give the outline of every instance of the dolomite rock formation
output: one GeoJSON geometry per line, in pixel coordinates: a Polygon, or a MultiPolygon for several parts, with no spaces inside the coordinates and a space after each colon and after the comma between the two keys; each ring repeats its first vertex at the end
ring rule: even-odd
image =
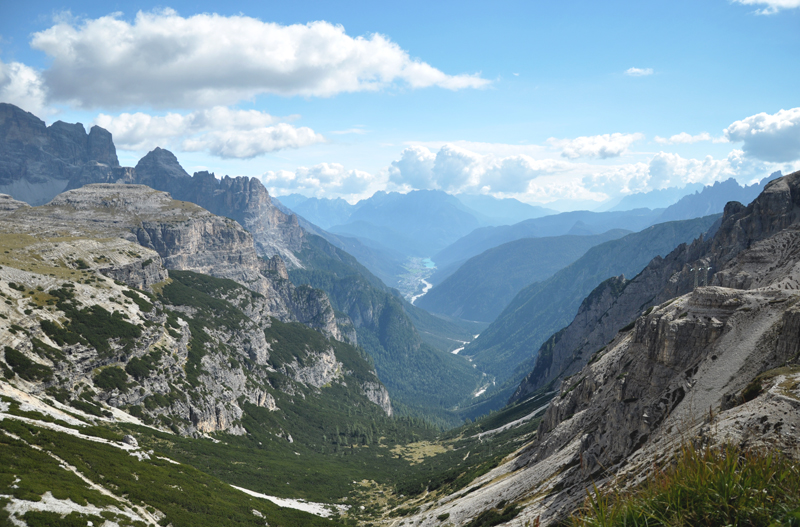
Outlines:
{"type": "Polygon", "coordinates": [[[236,220],[252,234],[259,255],[269,257],[278,254],[293,267],[303,267],[293,253],[301,249],[304,233],[295,216],[285,214],[272,204],[269,194],[260,181],[254,178],[241,177],[233,178],[226,176],[218,180],[213,173],[198,172],[191,176],[186,173],[173,153],[157,147],[141,159],[135,168],[132,179],[127,182],[147,185],[155,189],[169,192],[174,199],[195,203],[215,214],[236,220]]]}
{"type": "Polygon", "coordinates": [[[764,446],[800,458],[800,446],[794,432],[800,424],[800,368],[796,368],[800,360],[800,172],[769,183],[760,197],[748,207],[729,203],[716,233],[676,250],[664,259],[655,259],[642,274],[629,281],[617,276],[604,283],[586,301],[574,323],[552,339],[555,361],[559,343],[573,341],[592,350],[585,358],[580,354],[570,356],[583,364],[566,367],[556,395],[545,412],[535,438],[502,464],[453,495],[437,497],[411,517],[398,519],[394,524],[437,525],[437,516],[449,514],[448,521],[458,526],[503,501],[520,504],[524,509],[508,525],[555,525],[582,503],[593,484],[624,488],[645,479],[655,465],[668,462],[683,441],[695,437],[709,445],[730,441],[743,446],[764,446]],[[763,378],[761,394],[745,403],[744,389],[763,372],[776,372],[763,378]],[[609,319],[616,324],[612,334],[606,333],[609,319]]]}
{"type": "MultiPolygon", "coordinates": [[[[316,326],[324,334],[328,328],[336,329],[325,294],[307,287],[293,288],[279,255],[268,261],[257,258],[249,234],[235,221],[217,217],[193,204],[171,200],[168,195],[143,186],[100,184],[66,192],[45,207],[13,206],[0,216],[0,244],[12,250],[0,251],[0,293],[5,300],[0,307],[0,361],[6,378],[27,393],[40,394],[52,388],[62,398],[101,404],[104,412],[124,407],[142,419],[155,419],[181,434],[247,433],[241,424],[245,403],[280,412],[280,394],[324,396],[321,391],[332,383],[356,383],[362,390],[365,405],[384,390],[373,370],[354,375],[333,352],[339,344],[308,329],[291,331],[317,343],[298,350],[296,339],[291,348],[297,359],[288,364],[273,356],[274,347],[281,345],[282,333],[267,334],[275,323],[300,321],[316,326]],[[237,280],[217,281],[206,293],[223,302],[210,311],[202,305],[166,304],[162,297],[145,295],[129,288],[163,291],[168,277],[167,269],[203,271],[237,280]],[[63,329],[76,311],[113,314],[127,328],[138,328],[136,337],[109,338],[107,345],[99,349],[85,339],[63,341],[44,330],[46,323],[63,329]],[[7,354],[17,353],[50,373],[39,378],[13,374],[7,354]],[[98,382],[98,373],[108,368],[125,369],[128,380],[122,385],[108,386],[98,382]],[[149,235],[149,246],[143,245],[143,234],[149,235]]],[[[375,403],[388,413],[392,408],[378,395],[375,403]]]]}
{"type": "MultiPolygon", "coordinates": [[[[635,278],[627,280],[623,277],[608,280],[599,286],[583,303],[572,323],[545,343],[540,350],[534,369],[521,384],[511,401],[519,401],[560,378],[574,374],[587,363],[591,356],[611,339],[620,328],[631,322],[648,308],[704,285],[722,285],[743,289],[756,286],[753,278],[744,270],[745,262],[740,262],[736,268],[730,268],[729,262],[756,242],[775,235],[800,220],[800,210],[798,203],[797,173],[769,182],[761,195],[747,207],[735,202],[729,203],[714,235],[700,238],[689,245],[681,245],[664,258],[657,257],[635,278]]],[[[785,252],[777,240],[762,254],[750,254],[751,266],[756,265],[762,283],[787,270],[779,266],[770,270],[767,262],[773,249],[779,257],[785,252]]]]}
{"type": "MultiPolygon", "coordinates": [[[[327,335],[342,340],[330,302],[322,292],[306,287],[295,288],[288,280],[284,266],[276,259],[266,262],[258,257],[250,234],[235,221],[217,216],[192,203],[173,201],[169,195],[141,185],[95,184],[62,193],[44,207],[27,209],[14,216],[14,220],[30,224],[33,229],[61,228],[71,224],[76,229],[107,235],[113,233],[157,252],[167,269],[189,270],[236,281],[264,296],[268,314],[284,321],[300,321],[318,329],[327,335]],[[38,218],[34,226],[28,217],[38,218]]],[[[125,278],[126,269],[116,269],[116,278],[125,278]]],[[[138,280],[148,281],[140,271],[138,280]]]]}
{"type": "Polygon", "coordinates": [[[13,105],[0,102],[0,193],[11,194],[17,199],[36,205],[45,203],[65,189],[80,185],[85,182],[115,181],[125,176],[125,169],[120,168],[110,132],[94,125],[88,134],[81,123],[70,124],[59,121],[48,127],[43,121],[13,105]]]}

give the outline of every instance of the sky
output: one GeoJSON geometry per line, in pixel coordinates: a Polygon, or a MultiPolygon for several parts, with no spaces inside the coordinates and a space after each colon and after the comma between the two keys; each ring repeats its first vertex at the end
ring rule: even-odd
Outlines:
{"type": "Polygon", "coordinates": [[[80,1],[0,2],[0,102],[14,103],[50,124],[58,120],[101,126],[112,132],[122,165],[132,166],[156,145],[174,152],[186,170],[260,178],[274,196],[292,193],[356,201],[381,190],[441,189],[452,193],[489,194],[562,209],[592,208],[629,194],[694,183],[708,184],[733,177],[745,185],[778,170],[788,173],[800,167],[800,0],[542,1],[521,2],[302,2],[148,2],[80,1]]]}

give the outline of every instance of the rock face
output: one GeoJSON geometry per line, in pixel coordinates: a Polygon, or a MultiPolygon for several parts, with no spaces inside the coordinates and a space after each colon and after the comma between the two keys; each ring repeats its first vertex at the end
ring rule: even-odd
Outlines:
{"type": "Polygon", "coordinates": [[[125,409],[147,423],[157,422],[183,434],[221,432],[243,435],[242,421],[247,403],[276,413],[297,399],[324,397],[325,388],[339,384],[352,387],[344,403],[371,407],[374,412],[392,414],[385,388],[356,350],[329,337],[340,337],[327,297],[321,291],[292,285],[279,255],[267,261],[257,258],[251,237],[236,221],[214,215],[196,205],[172,200],[168,194],[140,185],[97,184],[63,193],[44,207],[19,207],[0,216],[0,292],[5,300],[0,308],[0,365],[6,379],[27,393],[57,393],[63,402],[81,400],[92,406],[97,417],[111,409],[125,409]],[[106,369],[117,377],[103,377],[106,369]],[[312,330],[296,321],[318,328],[312,330]]]}
{"type": "Polygon", "coordinates": [[[523,382],[511,401],[519,401],[558,378],[573,374],[585,365],[593,354],[610,340],[620,328],[631,322],[646,309],[691,291],[698,286],[715,285],[745,289],[757,286],[758,281],[747,273],[747,265],[756,266],[758,275],[773,276],[786,270],[777,267],[767,274],[763,266],[772,258],[768,252],[758,257],[750,252],[748,257],[755,260],[749,264],[740,261],[734,269],[727,264],[756,242],[775,235],[800,219],[798,177],[796,173],[768,183],[761,195],[747,207],[735,202],[728,203],[715,235],[706,239],[701,237],[691,244],[683,244],[664,258],[656,257],[639,275],[629,281],[623,278],[604,282],[585,300],[573,322],[563,331],[552,337],[542,347],[534,369],[523,382]]]}
{"type": "Polygon", "coordinates": [[[46,203],[64,189],[80,186],[81,182],[115,181],[125,176],[125,169],[120,168],[111,134],[107,131],[94,125],[88,134],[81,123],[70,124],[59,121],[48,127],[37,117],[10,104],[0,103],[0,192],[10,194],[17,199],[36,205],[46,203]]]}
{"type": "MultiPolygon", "coordinates": [[[[332,307],[324,293],[308,287],[295,288],[286,278],[286,271],[277,260],[266,262],[258,257],[251,235],[233,220],[217,216],[194,204],[172,200],[169,195],[142,185],[96,184],[69,191],[55,197],[48,206],[21,209],[6,218],[10,222],[17,222],[40,234],[69,231],[102,236],[117,235],[156,252],[167,269],[189,270],[235,281],[264,296],[268,314],[286,322],[297,321],[307,324],[334,338],[342,339],[332,307]]],[[[125,268],[115,270],[116,278],[127,278],[126,283],[149,285],[153,279],[145,277],[147,265],[140,270],[125,268]]]]}
{"type": "Polygon", "coordinates": [[[760,446],[800,457],[800,447],[793,431],[800,423],[798,396],[800,338],[800,172],[771,182],[749,207],[729,203],[715,235],[678,248],[664,259],[655,259],[642,274],[627,282],[622,276],[607,280],[585,301],[573,324],[551,340],[554,365],[562,342],[585,347],[594,338],[606,346],[586,347],[592,350],[583,365],[563,367],[562,372],[576,372],[561,379],[560,388],[544,415],[535,438],[503,464],[454,495],[439,498],[410,519],[421,525],[435,525],[435,518],[446,513],[456,525],[503,501],[522,504],[523,510],[509,525],[536,523],[553,525],[580,505],[593,484],[622,488],[642,480],[654,466],[667,462],[683,441],[697,436],[707,444],[731,442],[744,446],[760,446]],[[617,321],[612,335],[604,333],[608,319],[617,321]],[[751,384],[762,373],[761,382],[751,384]]]}
{"type": "Polygon", "coordinates": [[[220,179],[208,172],[198,172],[191,176],[186,173],[172,153],[157,147],[139,161],[129,182],[146,185],[155,189],[169,192],[174,199],[195,203],[215,214],[235,219],[252,234],[259,255],[270,257],[278,254],[293,267],[302,267],[293,252],[299,251],[303,241],[303,231],[294,215],[287,215],[274,206],[266,189],[261,182],[254,178],[241,177],[233,178],[226,176],[220,179]]]}
{"type": "Polygon", "coordinates": [[[171,152],[157,148],[142,158],[135,168],[120,167],[111,133],[95,125],[87,135],[82,123],[70,124],[59,121],[48,127],[37,117],[13,105],[0,102],[0,192],[33,205],[40,205],[48,202],[62,191],[74,189],[93,183],[117,183],[141,184],[170,193],[174,199],[195,203],[215,214],[236,220],[252,234],[259,255],[267,257],[279,255],[292,267],[303,267],[294,253],[300,249],[304,234],[295,216],[285,214],[273,205],[266,189],[257,179],[244,177],[219,179],[207,172],[199,172],[192,176],[185,172],[171,152]]]}

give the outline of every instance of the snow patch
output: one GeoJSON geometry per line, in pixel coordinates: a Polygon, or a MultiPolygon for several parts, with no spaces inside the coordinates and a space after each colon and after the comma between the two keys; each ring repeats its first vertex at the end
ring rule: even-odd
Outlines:
{"type": "Polygon", "coordinates": [[[263,494],[243,488],[232,485],[232,487],[245,493],[251,496],[268,500],[281,507],[299,510],[323,517],[330,517],[334,510],[340,513],[348,510],[350,506],[342,505],[333,505],[310,502],[303,500],[280,498],[263,494]]]}
{"type": "Polygon", "coordinates": [[[28,511],[44,511],[53,512],[62,515],[67,515],[73,512],[88,515],[99,515],[106,511],[125,516],[134,521],[147,523],[145,519],[133,512],[128,510],[122,510],[116,507],[100,508],[90,504],[85,505],[80,505],[69,500],[60,500],[55,498],[50,491],[46,491],[42,496],[40,501],[32,501],[20,500],[7,495],[1,497],[11,499],[5,508],[11,515],[21,517],[28,511]]]}

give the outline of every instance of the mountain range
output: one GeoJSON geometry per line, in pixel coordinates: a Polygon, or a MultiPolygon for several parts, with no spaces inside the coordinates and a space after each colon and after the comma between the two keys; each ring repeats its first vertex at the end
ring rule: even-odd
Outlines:
{"type": "MultiPolygon", "coordinates": [[[[542,277],[521,289],[489,327],[431,313],[402,299],[342,246],[380,260],[378,242],[332,233],[276,206],[259,180],[186,173],[172,152],[155,148],[134,167],[119,167],[110,133],[59,122],[49,126],[17,107],[0,106],[0,180],[10,194],[0,196],[0,525],[118,525],[122,526],[301,525],[558,525],[614,498],[622,505],[644,488],[673,492],[673,469],[703,453],[702,469],[714,477],[720,463],[731,463],[737,478],[762,460],[778,474],[759,487],[752,478],[717,487],[703,478],[681,478],[682,497],[737,487],[758,499],[765,524],[791,524],[800,514],[796,500],[800,385],[800,171],[744,189],[759,194],[751,203],[727,202],[721,214],[655,223],[666,211],[555,214],[466,236],[474,246],[537,226],[540,234],[507,240],[452,275],[461,285],[448,288],[454,298],[472,286],[469,276],[512,269],[542,277]],[[622,221],[635,233],[604,228],[622,221]],[[538,264],[525,270],[525,256],[538,264]]],[[[401,203],[430,203],[429,217],[467,219],[468,207],[436,192],[402,198],[385,193],[386,207],[366,208],[360,221],[402,217],[401,203]]],[[[735,188],[726,182],[692,194],[680,214],[688,214],[735,188]]]]}
{"type": "Polygon", "coordinates": [[[542,281],[580,257],[590,248],[604,242],[622,237],[631,231],[613,229],[602,234],[585,236],[575,235],[521,239],[492,248],[472,258],[460,266],[458,270],[419,299],[415,304],[429,311],[463,319],[492,322],[520,290],[531,283],[542,281]]]}

